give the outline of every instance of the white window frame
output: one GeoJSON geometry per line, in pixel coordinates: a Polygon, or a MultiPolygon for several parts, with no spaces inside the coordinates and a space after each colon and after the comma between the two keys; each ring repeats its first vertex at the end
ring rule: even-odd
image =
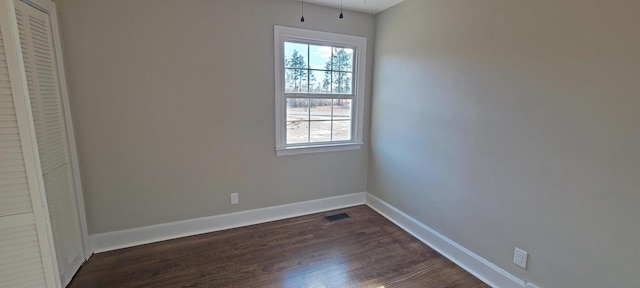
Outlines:
{"type": "MultiPolygon", "coordinates": [[[[360,149],[363,144],[365,85],[366,73],[366,47],[367,39],[363,37],[332,33],[274,25],[275,75],[276,154],[279,156],[360,149]],[[317,45],[346,47],[354,49],[353,80],[353,90],[351,124],[351,141],[312,143],[305,145],[286,145],[286,98],[284,78],[285,71],[284,62],[284,45],[286,41],[317,45]]],[[[291,93],[290,95],[302,95],[314,98],[330,98],[332,94],[299,94],[291,93]]]]}

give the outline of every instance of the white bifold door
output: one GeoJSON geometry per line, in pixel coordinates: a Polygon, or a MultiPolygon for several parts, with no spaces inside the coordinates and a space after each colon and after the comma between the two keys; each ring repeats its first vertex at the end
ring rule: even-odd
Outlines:
{"type": "Polygon", "coordinates": [[[57,287],[56,269],[50,264],[53,258],[45,218],[46,211],[41,204],[42,200],[36,172],[35,151],[28,132],[30,124],[27,115],[27,104],[19,70],[18,57],[17,33],[14,33],[15,25],[11,18],[13,14],[13,3],[0,0],[0,288],[57,287]]]}
{"type": "Polygon", "coordinates": [[[62,100],[61,83],[58,73],[58,66],[54,41],[50,15],[22,1],[15,1],[16,18],[23,59],[29,98],[37,143],[43,181],[60,278],[63,285],[68,283],[85,259],[83,235],[76,188],[78,183],[74,177],[74,173],[69,134],[65,114],[65,108],[62,100]]]}
{"type": "Polygon", "coordinates": [[[85,259],[86,227],[73,133],[66,95],[66,90],[56,23],[55,3],[50,0],[0,0],[0,288],[30,288],[45,287],[56,288],[65,287],[85,259]]]}

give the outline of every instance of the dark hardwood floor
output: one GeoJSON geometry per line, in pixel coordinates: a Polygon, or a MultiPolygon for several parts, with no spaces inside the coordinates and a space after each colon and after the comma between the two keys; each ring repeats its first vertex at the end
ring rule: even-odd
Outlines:
{"type": "Polygon", "coordinates": [[[145,245],[93,255],[78,272],[69,287],[290,287],[368,287],[379,288],[402,287],[489,287],[365,205],[350,208],[184,238],[145,245]],[[330,223],[323,217],[342,212],[347,213],[352,217],[330,223]]]}

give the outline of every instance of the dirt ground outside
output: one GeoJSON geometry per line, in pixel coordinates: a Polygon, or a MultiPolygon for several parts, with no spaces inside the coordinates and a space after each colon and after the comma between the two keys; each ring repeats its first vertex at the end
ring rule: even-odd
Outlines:
{"type": "Polygon", "coordinates": [[[337,141],[346,141],[351,140],[351,104],[347,105],[335,105],[317,106],[309,108],[307,107],[287,107],[287,144],[294,144],[337,141]]]}

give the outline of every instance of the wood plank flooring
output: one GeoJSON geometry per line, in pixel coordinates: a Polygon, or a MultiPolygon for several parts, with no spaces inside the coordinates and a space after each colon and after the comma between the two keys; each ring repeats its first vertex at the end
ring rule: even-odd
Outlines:
{"type": "Polygon", "coordinates": [[[368,287],[379,288],[402,287],[489,287],[459,267],[390,222],[367,206],[349,208],[245,227],[145,245],[93,255],[78,272],[68,287],[270,287],[299,288],[306,287],[368,287]],[[352,217],[330,223],[323,216],[347,212],[352,217]]]}

